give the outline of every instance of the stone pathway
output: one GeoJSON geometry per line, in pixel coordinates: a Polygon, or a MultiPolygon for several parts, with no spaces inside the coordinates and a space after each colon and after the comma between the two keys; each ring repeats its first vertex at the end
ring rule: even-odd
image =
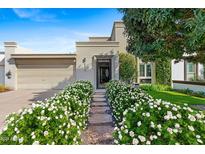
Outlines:
{"type": "Polygon", "coordinates": [[[83,144],[113,144],[113,142],[112,133],[114,129],[114,125],[112,117],[110,108],[107,102],[105,95],[105,90],[96,90],[96,91],[93,96],[91,104],[91,108],[90,112],[89,119],[88,127],[82,135],[83,144]]]}

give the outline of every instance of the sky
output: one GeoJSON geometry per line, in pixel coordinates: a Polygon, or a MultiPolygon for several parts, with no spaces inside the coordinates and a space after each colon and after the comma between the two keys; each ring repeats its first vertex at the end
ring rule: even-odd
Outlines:
{"type": "Polygon", "coordinates": [[[114,21],[122,19],[122,14],[116,9],[74,9],[36,9],[32,9],[0,9],[0,51],[4,51],[3,42],[8,41],[15,41],[22,47],[31,49],[35,53],[43,52],[44,53],[71,53],[75,52],[75,41],[87,41],[89,36],[110,36],[112,27],[114,21]]]}

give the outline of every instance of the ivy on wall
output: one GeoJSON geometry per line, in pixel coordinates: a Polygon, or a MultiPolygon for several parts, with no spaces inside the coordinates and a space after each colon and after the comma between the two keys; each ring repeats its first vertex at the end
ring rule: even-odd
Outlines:
{"type": "Polygon", "coordinates": [[[159,84],[163,84],[170,85],[171,83],[171,61],[169,60],[162,59],[164,60],[157,60],[156,63],[156,83],[159,84]]]}
{"type": "Polygon", "coordinates": [[[136,69],[137,71],[136,64],[137,66],[136,61],[136,60],[135,56],[129,53],[121,53],[119,54],[119,58],[120,68],[119,66],[120,79],[127,82],[131,82],[131,81],[135,80],[136,76],[136,69]]]}

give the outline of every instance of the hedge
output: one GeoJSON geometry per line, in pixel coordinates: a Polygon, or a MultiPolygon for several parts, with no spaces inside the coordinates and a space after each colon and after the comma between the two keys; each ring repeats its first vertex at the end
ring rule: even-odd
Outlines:
{"type": "Polygon", "coordinates": [[[116,144],[145,144],[147,145],[152,144],[156,145],[181,144],[185,145],[194,144],[205,144],[205,114],[201,111],[194,110],[186,104],[180,106],[158,99],[154,99],[149,95],[140,89],[133,89],[131,86],[118,81],[111,81],[107,87],[107,96],[113,111],[113,115],[116,120],[115,123],[116,127],[113,135],[115,140],[114,140],[116,144]]]}
{"type": "Polygon", "coordinates": [[[64,89],[63,91],[51,98],[42,102],[33,103],[30,108],[21,109],[18,113],[14,113],[8,116],[5,127],[4,128],[0,135],[0,144],[9,144],[13,145],[24,144],[28,145],[35,144],[61,144],[80,144],[81,142],[80,136],[83,129],[85,129],[87,125],[88,115],[91,97],[93,88],[90,82],[86,81],[78,81],[64,89]]]}

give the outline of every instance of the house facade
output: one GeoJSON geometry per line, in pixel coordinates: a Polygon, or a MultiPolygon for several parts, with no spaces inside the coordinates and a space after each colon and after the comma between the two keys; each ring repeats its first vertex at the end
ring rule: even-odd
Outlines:
{"type": "MultiPolygon", "coordinates": [[[[63,89],[66,85],[71,83],[77,80],[90,80],[95,88],[104,88],[106,82],[110,80],[119,80],[119,53],[126,52],[127,41],[124,32],[125,27],[122,21],[116,21],[113,25],[112,31],[110,36],[104,37],[89,37],[89,41],[76,42],[76,50],[75,54],[34,54],[31,50],[19,47],[16,42],[4,42],[5,50],[4,52],[0,52],[0,84],[3,84],[15,90],[18,89],[63,89]]],[[[155,63],[144,63],[138,58],[137,62],[138,64],[137,70],[138,74],[137,81],[139,83],[155,83],[156,79],[155,63]]],[[[180,69],[186,70],[181,68],[181,63],[175,64],[173,61],[172,66],[172,79],[177,80],[185,79],[185,77],[181,75],[183,73],[180,69]]],[[[188,75],[187,73],[186,78],[189,79],[191,75],[190,69],[188,75]]],[[[198,67],[198,72],[200,72],[200,68],[198,67]]]]}

